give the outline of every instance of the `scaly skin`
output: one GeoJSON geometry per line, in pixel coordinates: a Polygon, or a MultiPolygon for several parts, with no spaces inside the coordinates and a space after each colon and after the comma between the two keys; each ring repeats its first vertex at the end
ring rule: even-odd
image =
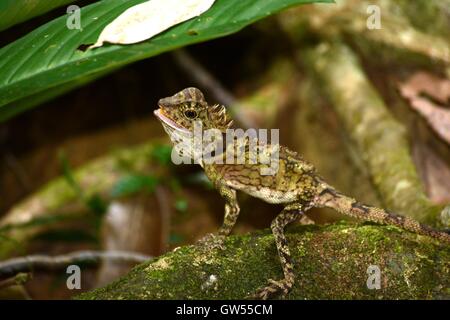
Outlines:
{"type": "MultiPolygon", "coordinates": [[[[253,297],[264,299],[280,294],[287,294],[293,285],[295,280],[290,252],[284,232],[286,226],[300,217],[304,212],[313,207],[330,207],[341,213],[363,220],[396,226],[415,233],[429,236],[444,242],[450,243],[450,234],[434,230],[407,217],[396,215],[385,210],[362,204],[353,199],[342,194],[324,182],[312,165],[307,162],[298,154],[282,146],[267,145],[270,151],[279,146],[279,158],[278,169],[274,175],[262,175],[260,170],[269,164],[251,163],[249,153],[249,142],[251,138],[245,137],[235,140],[245,146],[244,153],[245,161],[241,164],[227,164],[225,156],[232,146],[226,146],[225,151],[215,155],[214,160],[222,160],[222,165],[216,162],[208,164],[200,160],[200,164],[204,169],[207,176],[225,200],[225,211],[224,222],[216,235],[209,235],[201,241],[209,248],[221,248],[223,239],[230,234],[239,214],[240,209],[236,197],[236,190],[241,191],[270,203],[284,204],[284,210],[271,222],[271,227],[275,240],[283,270],[284,278],[276,281],[269,279],[269,285],[257,290],[253,297]]],[[[219,105],[209,106],[200,90],[193,88],[187,88],[173,96],[159,100],[159,109],[154,112],[174,143],[180,142],[179,134],[184,135],[193,132],[195,120],[201,122],[203,129],[217,129],[224,133],[232,124],[227,115],[224,107],[219,105]]],[[[195,151],[189,151],[191,157],[196,157],[195,151]]]]}

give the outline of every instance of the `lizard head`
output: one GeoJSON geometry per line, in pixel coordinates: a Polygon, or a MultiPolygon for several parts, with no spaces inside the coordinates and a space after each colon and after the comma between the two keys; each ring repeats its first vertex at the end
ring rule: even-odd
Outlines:
{"type": "Polygon", "coordinates": [[[186,133],[193,132],[195,122],[201,122],[203,130],[208,129],[218,129],[223,132],[232,125],[232,121],[227,116],[225,106],[217,105],[210,106],[206,101],[203,94],[199,89],[191,87],[183,90],[172,96],[161,99],[158,101],[159,109],[154,111],[155,116],[161,121],[166,131],[170,134],[174,131],[181,133],[186,133]]]}

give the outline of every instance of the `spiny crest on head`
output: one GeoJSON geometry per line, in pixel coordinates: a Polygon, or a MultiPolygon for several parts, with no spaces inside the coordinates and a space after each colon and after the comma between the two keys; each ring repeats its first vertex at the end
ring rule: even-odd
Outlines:
{"type": "Polygon", "coordinates": [[[217,104],[210,107],[209,108],[209,113],[211,121],[214,123],[214,127],[223,131],[224,131],[232,126],[233,122],[233,120],[228,117],[225,106],[217,104]]]}

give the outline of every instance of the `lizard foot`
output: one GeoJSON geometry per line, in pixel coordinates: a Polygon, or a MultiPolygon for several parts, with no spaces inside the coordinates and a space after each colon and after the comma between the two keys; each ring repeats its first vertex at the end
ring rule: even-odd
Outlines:
{"type": "Polygon", "coordinates": [[[225,248],[223,244],[226,237],[221,235],[210,233],[205,236],[196,242],[200,245],[206,250],[208,251],[217,249],[224,250],[225,248]]]}
{"type": "Polygon", "coordinates": [[[269,284],[269,285],[265,287],[259,288],[253,295],[249,296],[249,298],[254,299],[258,299],[265,300],[276,297],[276,296],[283,297],[288,293],[292,286],[293,285],[284,279],[277,281],[270,279],[268,280],[269,284]]]}

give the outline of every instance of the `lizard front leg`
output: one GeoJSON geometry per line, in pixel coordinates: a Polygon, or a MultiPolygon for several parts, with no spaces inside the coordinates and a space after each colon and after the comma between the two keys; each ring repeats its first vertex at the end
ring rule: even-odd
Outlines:
{"type": "Polygon", "coordinates": [[[240,209],[237,200],[236,195],[236,191],[233,189],[220,182],[216,182],[216,187],[219,192],[226,202],[225,207],[224,221],[217,234],[209,234],[199,241],[209,249],[213,249],[218,248],[223,249],[223,242],[225,239],[231,232],[236,222],[239,215],[240,209]]]}
{"type": "Polygon", "coordinates": [[[304,213],[300,206],[291,205],[293,206],[288,206],[272,221],[271,226],[277,248],[283,271],[284,278],[280,280],[275,280],[269,279],[269,285],[258,289],[255,294],[250,297],[252,298],[256,298],[265,300],[280,294],[284,295],[287,294],[294,284],[295,278],[292,260],[286,237],[285,238],[284,230],[287,225],[300,217],[304,213]]]}

